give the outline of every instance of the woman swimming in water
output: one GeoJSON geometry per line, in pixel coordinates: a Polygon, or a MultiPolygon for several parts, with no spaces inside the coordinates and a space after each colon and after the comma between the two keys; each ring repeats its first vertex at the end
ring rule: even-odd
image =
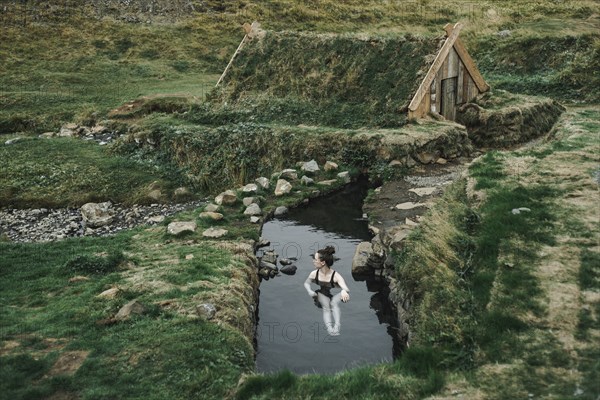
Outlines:
{"type": "Polygon", "coordinates": [[[349,301],[349,290],[342,276],[331,268],[334,260],[333,257],[335,250],[332,246],[328,246],[324,249],[318,250],[313,259],[315,270],[310,273],[304,284],[304,286],[310,296],[317,299],[323,311],[323,317],[325,325],[329,335],[335,336],[339,335],[340,327],[340,319],[341,315],[339,306],[340,300],[344,302],[349,301]],[[336,287],[342,288],[341,292],[334,295],[330,291],[336,287]],[[315,292],[311,288],[311,281],[320,286],[315,292]]]}

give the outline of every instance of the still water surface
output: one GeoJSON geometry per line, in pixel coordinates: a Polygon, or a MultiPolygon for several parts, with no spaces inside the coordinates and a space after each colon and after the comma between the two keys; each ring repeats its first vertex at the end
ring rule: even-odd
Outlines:
{"type": "MultiPolygon", "coordinates": [[[[297,272],[294,276],[282,275],[261,282],[258,313],[257,340],[257,371],[270,372],[286,369],[300,374],[309,373],[331,373],[358,366],[392,360],[393,351],[392,330],[393,313],[387,298],[387,288],[381,280],[352,277],[351,266],[357,243],[371,240],[366,221],[362,219],[362,201],[366,194],[367,186],[363,184],[350,187],[329,197],[312,201],[310,205],[292,210],[284,218],[271,220],[263,226],[262,236],[271,242],[271,246],[281,257],[296,257],[297,272]],[[332,244],[336,249],[336,257],[341,258],[331,267],[343,276],[350,290],[351,300],[347,303],[341,303],[341,327],[339,336],[329,336],[325,328],[321,311],[302,285],[313,268],[312,256],[316,250],[332,244]]],[[[339,293],[340,289],[334,289],[333,294],[339,293]]],[[[313,284],[313,290],[319,288],[313,284]]]]}

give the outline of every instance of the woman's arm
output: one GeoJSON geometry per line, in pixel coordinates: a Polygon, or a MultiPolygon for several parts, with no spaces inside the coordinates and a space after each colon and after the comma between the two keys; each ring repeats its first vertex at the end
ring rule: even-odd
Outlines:
{"type": "Polygon", "coordinates": [[[342,289],[341,295],[341,299],[344,303],[345,302],[349,301],[350,298],[349,293],[349,289],[343,277],[338,273],[336,273],[334,280],[342,289]]]}
{"type": "Polygon", "coordinates": [[[312,290],[310,284],[314,279],[315,271],[311,272],[304,283],[304,286],[308,293],[311,297],[315,297],[317,294],[316,292],[312,290]]]}

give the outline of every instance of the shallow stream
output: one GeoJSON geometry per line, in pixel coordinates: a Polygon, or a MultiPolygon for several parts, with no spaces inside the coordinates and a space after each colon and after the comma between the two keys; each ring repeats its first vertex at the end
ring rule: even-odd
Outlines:
{"type": "MultiPolygon", "coordinates": [[[[294,209],[284,216],[267,222],[263,227],[262,237],[271,242],[271,246],[281,258],[298,258],[294,263],[298,268],[295,275],[280,275],[261,282],[258,312],[256,369],[260,372],[271,372],[287,369],[296,373],[331,373],[358,366],[392,360],[395,346],[393,340],[394,313],[388,298],[388,287],[380,277],[353,277],[351,273],[352,261],[358,242],[371,240],[366,221],[362,217],[362,203],[367,191],[367,186],[364,182],[349,187],[331,196],[311,201],[310,205],[294,209]],[[350,302],[341,304],[341,327],[339,336],[329,336],[324,324],[322,311],[308,294],[303,285],[313,266],[312,259],[314,252],[328,245],[335,246],[337,259],[332,268],[343,276],[350,290],[350,302]]],[[[313,291],[318,288],[312,284],[313,291]]],[[[335,289],[334,294],[341,290],[335,289]]]]}

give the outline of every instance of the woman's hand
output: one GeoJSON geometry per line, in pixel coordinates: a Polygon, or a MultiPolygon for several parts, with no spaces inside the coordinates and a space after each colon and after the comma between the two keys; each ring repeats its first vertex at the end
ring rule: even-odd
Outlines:
{"type": "Polygon", "coordinates": [[[346,290],[342,290],[341,293],[341,300],[344,302],[348,302],[350,298],[349,294],[346,290]]]}
{"type": "Polygon", "coordinates": [[[316,298],[318,295],[316,292],[311,290],[310,293],[309,293],[312,298],[316,298]]]}

